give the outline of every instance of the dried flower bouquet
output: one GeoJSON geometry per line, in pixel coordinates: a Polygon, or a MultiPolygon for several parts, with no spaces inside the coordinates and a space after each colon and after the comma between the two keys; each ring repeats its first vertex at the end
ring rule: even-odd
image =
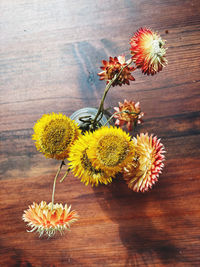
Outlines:
{"type": "Polygon", "coordinates": [[[61,163],[54,179],[53,187],[52,200],[48,205],[44,200],[39,204],[33,203],[28,210],[24,211],[23,219],[31,228],[30,232],[37,231],[41,235],[45,234],[50,237],[59,231],[61,233],[70,227],[70,224],[78,219],[78,215],[76,211],[70,211],[70,207],[58,203],[54,204],[54,198],[56,181],[63,166],[68,165],[65,175],[59,180],[62,182],[70,171],[86,185],[98,186],[100,184],[110,184],[119,172],[126,182],[129,188],[136,192],[143,192],[148,191],[157,180],[163,168],[164,155],[165,151],[164,146],[156,136],[142,133],[134,137],[121,128],[126,125],[128,131],[132,130],[139,124],[143,122],[142,119],[144,114],[141,110],[139,102],[130,101],[125,99],[123,103],[119,103],[119,107],[114,107],[114,112],[102,126],[102,118],[105,112],[104,108],[104,104],[107,94],[111,87],[120,86],[124,84],[128,85],[135,80],[132,74],[137,69],[141,69],[144,74],[150,75],[154,75],[161,70],[167,64],[166,55],[165,43],[158,34],[147,28],[140,28],[130,40],[130,46],[131,58],[126,61],[124,54],[117,57],[110,57],[108,61],[103,60],[100,74],[99,72],[100,80],[106,80],[106,87],[101,100],[99,107],[94,116],[79,116],[80,125],[70,118],[63,114],[45,114],[35,123],[33,138],[37,149],[45,155],[45,157],[60,160],[61,163]],[[115,121],[115,127],[108,124],[113,118],[115,121]]]}

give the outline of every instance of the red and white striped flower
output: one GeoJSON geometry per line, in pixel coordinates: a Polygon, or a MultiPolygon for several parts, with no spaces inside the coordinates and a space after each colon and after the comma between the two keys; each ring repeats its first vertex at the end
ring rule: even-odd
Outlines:
{"type": "Polygon", "coordinates": [[[132,56],[132,58],[138,68],[142,68],[141,69],[144,74],[151,75],[153,75],[162,70],[163,66],[167,63],[166,57],[165,59],[166,50],[164,47],[165,42],[164,42],[158,34],[146,28],[140,28],[131,39],[130,42],[131,47],[130,49],[132,56]]]}
{"type": "Polygon", "coordinates": [[[163,162],[165,158],[164,156],[165,150],[163,145],[157,137],[152,135],[148,137],[148,134],[143,134],[143,133],[139,135],[138,134],[137,138],[133,138],[133,141],[136,147],[136,152],[137,156],[131,164],[127,165],[124,169],[123,176],[127,183],[129,188],[130,188],[134,191],[139,192],[139,191],[144,192],[149,190],[152,186],[158,179],[160,173],[161,173],[164,166],[163,162]]]}

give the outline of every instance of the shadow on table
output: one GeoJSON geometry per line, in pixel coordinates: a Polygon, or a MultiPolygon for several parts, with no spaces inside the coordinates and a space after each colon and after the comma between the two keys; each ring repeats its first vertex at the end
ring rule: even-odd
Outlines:
{"type": "Polygon", "coordinates": [[[63,58],[65,58],[69,55],[73,56],[74,64],[78,65],[77,66],[78,76],[78,94],[81,99],[82,103],[86,106],[90,106],[96,105],[94,101],[98,97],[98,103],[103,95],[103,91],[106,83],[99,80],[97,73],[101,72],[100,68],[102,64],[102,60],[109,60],[109,55],[107,54],[108,50],[111,56],[117,55],[122,53],[121,49],[117,46],[115,42],[110,41],[106,39],[100,39],[99,41],[93,42],[85,41],[79,42],[72,44],[67,44],[63,50],[62,49],[63,58]]]}
{"type": "Polygon", "coordinates": [[[164,223],[160,223],[159,217],[155,218],[152,210],[152,217],[154,217],[154,223],[147,212],[148,201],[154,201],[154,192],[149,192],[144,194],[131,191],[122,179],[113,180],[113,183],[107,186],[101,186],[93,189],[99,203],[104,211],[109,215],[110,219],[118,223],[119,227],[119,233],[122,243],[126,247],[128,255],[125,266],[137,266],[142,263],[146,266],[149,264],[179,262],[183,261],[183,257],[180,253],[180,249],[173,244],[169,231],[161,229],[164,223]]]}

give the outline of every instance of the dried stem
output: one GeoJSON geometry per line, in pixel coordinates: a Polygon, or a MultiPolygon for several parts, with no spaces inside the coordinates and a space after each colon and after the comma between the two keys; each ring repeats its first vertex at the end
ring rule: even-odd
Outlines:
{"type": "Polygon", "coordinates": [[[51,210],[53,210],[54,202],[55,188],[57,178],[59,175],[63,165],[65,165],[64,161],[62,161],[59,167],[55,176],[53,185],[52,200],[52,205],[51,210]]]}
{"type": "Polygon", "coordinates": [[[60,179],[60,183],[62,183],[69,173],[71,169],[72,168],[68,168],[64,176],[60,179]]]}
{"type": "Polygon", "coordinates": [[[96,125],[98,121],[97,122],[99,115],[103,114],[101,115],[103,115],[104,107],[104,102],[106,97],[109,90],[113,84],[118,78],[121,74],[124,69],[125,68],[130,65],[133,61],[132,58],[129,63],[122,67],[119,73],[114,76],[112,80],[110,80],[108,84],[107,84],[103,94],[99,108],[95,117],[92,123],[93,128],[95,128],[96,125]]]}

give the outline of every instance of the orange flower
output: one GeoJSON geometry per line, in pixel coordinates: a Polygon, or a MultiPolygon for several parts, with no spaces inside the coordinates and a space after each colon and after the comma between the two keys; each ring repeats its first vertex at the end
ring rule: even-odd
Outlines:
{"type": "Polygon", "coordinates": [[[63,205],[57,203],[53,205],[53,210],[52,207],[52,203],[47,204],[44,200],[40,204],[34,203],[30,206],[28,210],[24,211],[22,218],[32,229],[28,232],[32,232],[36,230],[40,235],[41,237],[44,233],[45,234],[50,237],[51,237],[58,231],[62,234],[63,231],[70,228],[70,224],[77,220],[78,216],[76,211],[70,211],[71,207],[66,205],[63,208],[63,205]]]}
{"type": "Polygon", "coordinates": [[[127,124],[127,127],[128,131],[131,131],[133,127],[133,124],[138,124],[142,123],[142,119],[141,119],[144,115],[143,111],[142,113],[140,108],[140,104],[138,101],[135,105],[135,102],[131,101],[128,101],[125,99],[123,104],[119,102],[119,107],[114,107],[116,115],[113,117],[117,119],[114,124],[121,127],[122,125],[127,124]],[[119,113],[120,112],[122,113],[119,113]]]}
{"type": "MultiPolygon", "coordinates": [[[[122,56],[114,57],[115,58],[110,57],[109,60],[110,61],[103,60],[102,62],[103,66],[101,68],[103,71],[97,74],[100,76],[100,80],[106,80],[107,82],[107,83],[114,78],[114,76],[120,72],[122,67],[127,65],[129,63],[125,61],[125,56],[121,55],[122,56]]],[[[116,86],[117,85],[122,86],[122,84],[126,84],[130,85],[129,80],[133,81],[135,80],[133,76],[132,77],[131,72],[135,70],[135,69],[136,68],[127,66],[128,67],[125,67],[120,75],[117,79],[112,85],[112,86],[116,86]]]]}
{"type": "Polygon", "coordinates": [[[163,66],[167,63],[167,61],[165,57],[166,51],[167,50],[163,47],[165,43],[158,34],[153,32],[149,29],[145,28],[140,28],[131,39],[130,41],[132,58],[138,68],[141,68],[143,73],[149,75],[149,74],[153,75],[162,70],[163,66]]]}
{"type": "Polygon", "coordinates": [[[163,162],[165,157],[164,157],[163,153],[165,153],[164,147],[163,145],[157,137],[152,135],[148,137],[148,134],[141,134],[132,140],[136,146],[136,152],[137,156],[131,164],[127,165],[124,169],[123,177],[127,181],[128,187],[137,192],[141,191],[142,192],[148,191],[152,186],[158,179],[160,173],[161,173],[164,166],[163,162]]]}

